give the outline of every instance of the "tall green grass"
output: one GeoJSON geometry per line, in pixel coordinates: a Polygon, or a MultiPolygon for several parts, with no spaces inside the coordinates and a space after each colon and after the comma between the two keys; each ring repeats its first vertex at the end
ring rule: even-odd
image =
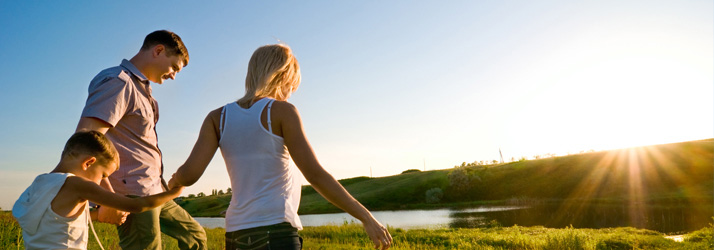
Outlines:
{"type": "MultiPolygon", "coordinates": [[[[585,229],[566,228],[558,229],[539,227],[499,227],[464,229],[450,229],[428,230],[424,229],[406,230],[395,228],[389,228],[394,240],[393,250],[404,250],[477,249],[521,249],[525,250],[576,249],[594,250],[615,249],[714,249],[714,226],[709,226],[686,235],[684,242],[677,242],[667,239],[660,233],[649,230],[629,228],[585,229]]],[[[372,249],[370,240],[359,224],[345,224],[314,227],[307,227],[299,233],[304,239],[304,250],[330,249],[372,249]]],[[[9,212],[0,212],[0,249],[24,249],[21,234],[21,229],[9,212]]],[[[115,226],[103,223],[95,223],[96,230],[105,249],[118,249],[118,238],[115,226]]],[[[221,227],[214,229],[206,229],[209,249],[224,249],[224,231],[221,227]]],[[[163,235],[163,249],[178,249],[176,240],[163,235]]],[[[89,249],[98,249],[94,237],[90,234],[89,249]]]]}

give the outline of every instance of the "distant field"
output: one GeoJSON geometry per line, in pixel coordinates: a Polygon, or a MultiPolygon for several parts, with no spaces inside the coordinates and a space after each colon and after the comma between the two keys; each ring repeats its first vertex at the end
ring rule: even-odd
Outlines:
{"type": "MultiPolygon", "coordinates": [[[[575,229],[571,228],[555,229],[539,227],[504,227],[494,226],[487,228],[431,230],[404,230],[396,228],[389,228],[394,240],[393,250],[404,250],[475,249],[586,249],[590,250],[619,249],[712,249],[714,245],[714,229],[711,225],[698,231],[683,236],[684,242],[676,242],[655,231],[629,228],[595,229],[575,229]]],[[[304,239],[304,250],[330,249],[371,249],[368,238],[360,226],[352,224],[330,226],[308,227],[299,232],[304,239]]],[[[0,249],[24,249],[20,228],[9,212],[0,212],[0,249]]],[[[112,225],[101,223],[95,223],[98,234],[106,250],[119,249],[116,228],[112,225]]],[[[224,249],[224,229],[206,229],[209,241],[209,249],[224,249]]],[[[176,241],[164,235],[163,249],[178,249],[176,241]]],[[[99,249],[91,232],[89,249],[99,249]]]]}
{"type": "MultiPolygon", "coordinates": [[[[651,205],[685,204],[691,202],[712,202],[714,198],[714,139],[703,140],[572,155],[491,165],[481,165],[467,164],[463,167],[430,171],[415,171],[398,175],[377,178],[357,177],[339,181],[351,194],[371,210],[387,210],[465,207],[481,204],[489,204],[552,201],[591,201],[614,203],[643,203],[651,205]],[[459,189],[451,183],[449,174],[458,169],[468,176],[467,184],[459,189]],[[425,193],[433,187],[443,190],[443,197],[437,202],[427,203],[425,193]]],[[[230,194],[185,199],[178,203],[194,216],[216,217],[227,208],[230,201],[230,194]]],[[[309,186],[303,186],[299,214],[310,214],[340,212],[338,208],[330,204],[309,186]]]]}

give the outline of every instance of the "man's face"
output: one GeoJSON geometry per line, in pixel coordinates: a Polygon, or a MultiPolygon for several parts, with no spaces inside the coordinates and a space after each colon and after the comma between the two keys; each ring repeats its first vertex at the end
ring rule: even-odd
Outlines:
{"type": "Polygon", "coordinates": [[[162,84],[164,80],[169,79],[175,79],[177,73],[180,72],[184,65],[183,61],[181,57],[177,55],[168,56],[166,51],[161,52],[156,59],[156,70],[152,76],[147,76],[150,80],[157,83],[162,84]]]}

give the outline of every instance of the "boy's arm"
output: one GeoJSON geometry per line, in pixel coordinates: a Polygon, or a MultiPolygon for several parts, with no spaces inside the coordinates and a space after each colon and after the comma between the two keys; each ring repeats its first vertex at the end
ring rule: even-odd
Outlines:
{"type": "Polygon", "coordinates": [[[161,205],[179,196],[183,188],[177,188],[161,193],[145,197],[131,198],[114,193],[109,191],[93,182],[80,177],[68,177],[65,184],[70,188],[73,193],[82,198],[104,206],[111,207],[117,209],[134,213],[143,212],[161,205]]]}
{"type": "MultiPolygon", "coordinates": [[[[123,211],[121,211],[111,207],[100,207],[96,211],[96,217],[92,220],[97,220],[101,222],[113,224],[118,225],[122,225],[126,220],[128,213],[123,211]]],[[[103,178],[101,182],[100,181],[100,186],[104,188],[113,193],[114,193],[113,187],[107,178],[103,178]]]]}

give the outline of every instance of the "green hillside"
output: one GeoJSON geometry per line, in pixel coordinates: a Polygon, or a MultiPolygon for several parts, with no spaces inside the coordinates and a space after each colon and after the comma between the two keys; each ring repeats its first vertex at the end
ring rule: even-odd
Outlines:
{"type": "MultiPolygon", "coordinates": [[[[504,203],[542,201],[582,200],[612,202],[674,203],[683,202],[711,202],[714,195],[714,139],[624,149],[482,166],[469,164],[449,169],[420,172],[414,171],[393,176],[375,178],[361,177],[340,180],[343,186],[357,199],[371,210],[418,209],[463,206],[487,203],[504,203]],[[427,203],[427,190],[438,187],[444,193],[440,200],[427,203]]],[[[194,216],[219,216],[228,206],[230,195],[214,195],[200,198],[184,198],[178,203],[194,216]]],[[[304,186],[299,214],[307,214],[337,212],[341,211],[330,204],[309,186],[304,186]]]]}

